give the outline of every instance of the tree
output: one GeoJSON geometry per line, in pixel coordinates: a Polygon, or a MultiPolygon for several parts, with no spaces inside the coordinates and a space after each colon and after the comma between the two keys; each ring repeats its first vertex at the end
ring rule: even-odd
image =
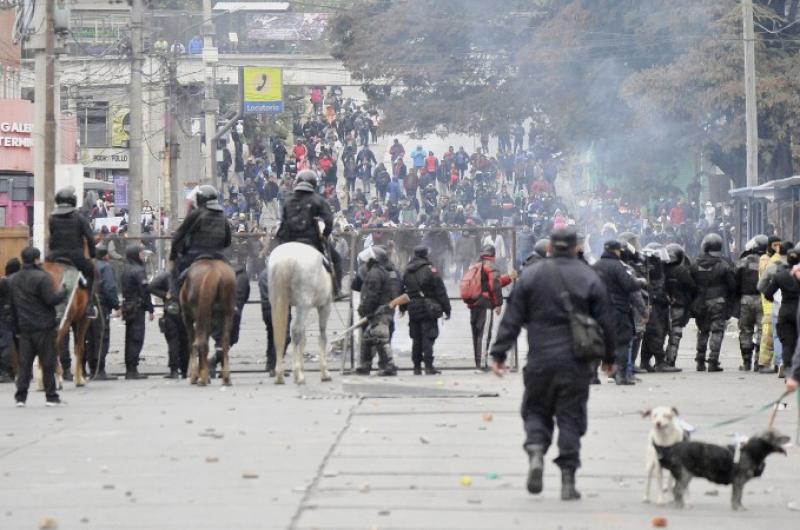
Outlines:
{"type": "MultiPolygon", "coordinates": [[[[570,154],[581,154],[591,149],[605,174],[646,190],[652,182],[662,182],[702,153],[737,185],[744,185],[745,157],[743,63],[740,1],[734,0],[538,0],[499,2],[418,0],[411,2],[363,1],[335,16],[331,32],[336,55],[369,89],[370,99],[385,111],[387,129],[429,131],[441,124],[458,131],[492,130],[528,116],[570,154]]],[[[793,139],[798,123],[798,45],[800,41],[797,0],[760,0],[756,2],[759,127],[762,180],[790,176],[793,169],[793,139]]]]}

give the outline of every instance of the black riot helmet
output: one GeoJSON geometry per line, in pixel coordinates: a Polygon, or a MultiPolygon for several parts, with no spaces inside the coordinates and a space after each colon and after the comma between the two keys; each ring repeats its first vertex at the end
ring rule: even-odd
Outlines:
{"type": "Polygon", "coordinates": [[[206,207],[209,201],[218,201],[218,195],[217,191],[213,186],[209,185],[201,185],[198,189],[196,195],[196,202],[198,207],[206,207]]]}
{"type": "Polygon", "coordinates": [[[484,244],[481,250],[481,256],[485,256],[494,257],[496,254],[496,250],[494,245],[490,244],[484,244]]]}
{"type": "Polygon", "coordinates": [[[800,264],[800,243],[799,243],[793,247],[794,248],[789,249],[786,255],[787,257],[787,263],[791,266],[800,264]]]}
{"type": "Polygon", "coordinates": [[[55,204],[59,206],[66,206],[77,207],[77,198],[75,193],[75,189],[71,186],[69,186],[59,190],[55,196],[55,204]]]}
{"type": "Polygon", "coordinates": [[[666,246],[666,250],[668,254],[670,264],[679,264],[683,262],[685,257],[685,249],[680,245],[676,243],[671,243],[666,246]]]}
{"type": "Polygon", "coordinates": [[[706,235],[703,239],[701,243],[701,253],[712,255],[721,253],[723,248],[723,241],[720,235],[715,233],[711,233],[706,235]]]}
{"type": "Polygon", "coordinates": [[[297,183],[294,190],[298,191],[315,192],[318,186],[317,174],[313,171],[308,169],[299,172],[297,176],[297,183]]]}
{"type": "Polygon", "coordinates": [[[760,234],[753,237],[747,246],[751,248],[746,250],[750,250],[755,254],[762,255],[766,253],[769,242],[769,237],[763,234],[760,234]]]}

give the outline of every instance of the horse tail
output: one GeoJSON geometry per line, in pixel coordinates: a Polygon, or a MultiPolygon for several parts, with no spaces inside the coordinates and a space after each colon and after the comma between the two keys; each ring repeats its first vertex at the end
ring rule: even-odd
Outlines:
{"type": "Polygon", "coordinates": [[[287,336],[288,321],[290,310],[290,298],[291,278],[294,266],[290,263],[284,263],[276,262],[270,265],[269,274],[269,296],[271,309],[274,339],[276,351],[280,356],[285,351],[287,340],[287,336]]]}

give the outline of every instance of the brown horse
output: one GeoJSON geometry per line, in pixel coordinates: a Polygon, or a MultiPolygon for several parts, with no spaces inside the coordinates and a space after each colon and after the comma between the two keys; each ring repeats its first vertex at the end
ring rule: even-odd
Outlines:
{"type": "Polygon", "coordinates": [[[191,350],[190,359],[190,384],[206,385],[210,383],[208,360],[208,341],[212,332],[215,322],[222,322],[223,378],[223,385],[231,385],[229,359],[230,337],[234,318],[236,288],[235,273],[229,264],[223,260],[201,259],[191,265],[180,293],[180,304],[191,350]]]}
{"type": "MultiPolygon", "coordinates": [[[[73,299],[66,316],[62,321],[63,325],[57,330],[56,341],[56,349],[58,353],[57,373],[59,377],[64,373],[60,363],[60,353],[64,340],[72,329],[74,333],[74,350],[75,354],[74,373],[74,381],[77,387],[85,386],[86,380],[84,372],[85,339],[91,323],[87,313],[90,297],[87,289],[78,287],[75,291],[73,299]]],[[[51,276],[55,290],[60,290],[64,273],[67,266],[61,263],[45,261],[42,268],[51,276]]]]}

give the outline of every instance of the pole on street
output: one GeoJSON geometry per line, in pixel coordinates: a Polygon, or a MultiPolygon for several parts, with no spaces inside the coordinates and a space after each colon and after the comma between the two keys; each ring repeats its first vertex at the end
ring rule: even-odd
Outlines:
{"type": "Polygon", "coordinates": [[[177,62],[174,54],[170,54],[168,62],[169,82],[169,93],[168,118],[167,122],[169,126],[168,150],[169,156],[169,172],[164,186],[165,192],[165,202],[168,206],[170,223],[176,222],[178,216],[178,177],[177,172],[180,155],[180,146],[178,141],[177,128],[177,120],[180,119],[178,113],[177,92],[178,88],[177,73],[177,62]]]}
{"type": "Polygon", "coordinates": [[[142,55],[143,39],[142,35],[143,23],[143,0],[132,0],[131,11],[131,66],[130,89],[130,120],[129,153],[128,202],[128,234],[133,237],[139,237],[141,233],[141,220],[143,173],[142,147],[143,137],[143,117],[142,106],[143,102],[142,87],[142,55]]]}
{"type": "Polygon", "coordinates": [[[203,103],[203,108],[205,123],[206,154],[205,175],[205,182],[216,186],[217,168],[216,147],[217,115],[219,108],[219,103],[215,98],[215,65],[218,59],[217,50],[214,46],[215,27],[213,21],[211,0],[203,0],[203,59],[205,74],[205,97],[203,103]]]}
{"type": "Polygon", "coordinates": [[[35,89],[34,98],[36,103],[35,120],[34,207],[34,244],[41,249],[46,249],[48,235],[47,226],[54,196],[56,141],[55,106],[55,24],[54,20],[55,0],[46,0],[43,13],[40,11],[38,27],[43,28],[34,38],[31,47],[36,50],[35,61],[35,89]]]}
{"type": "Polygon", "coordinates": [[[743,22],[743,32],[745,83],[746,115],[746,151],[747,155],[746,176],[747,187],[759,185],[758,164],[758,128],[756,86],[755,53],[755,42],[752,0],[742,0],[743,22]]]}

